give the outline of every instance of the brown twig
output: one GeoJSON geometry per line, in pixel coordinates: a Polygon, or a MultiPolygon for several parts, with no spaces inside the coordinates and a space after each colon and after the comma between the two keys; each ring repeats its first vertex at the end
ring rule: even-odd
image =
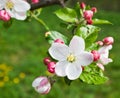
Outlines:
{"type": "Polygon", "coordinates": [[[68,0],[40,0],[40,2],[35,4],[32,3],[31,0],[27,0],[27,2],[31,4],[31,10],[34,10],[39,8],[48,6],[57,4],[58,5],[62,5],[60,6],[65,7],[65,2],[68,0]]]}

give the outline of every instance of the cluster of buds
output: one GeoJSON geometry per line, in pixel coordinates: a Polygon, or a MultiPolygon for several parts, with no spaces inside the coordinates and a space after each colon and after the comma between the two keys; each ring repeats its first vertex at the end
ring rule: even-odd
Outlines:
{"type": "Polygon", "coordinates": [[[83,16],[87,23],[88,24],[92,24],[93,23],[92,18],[94,14],[94,13],[98,12],[97,11],[96,7],[92,7],[90,10],[86,10],[85,11],[86,5],[83,1],[80,5],[80,6],[83,11],[83,16]]]}
{"type": "Polygon", "coordinates": [[[5,11],[7,10],[0,10],[0,20],[7,21],[9,21],[11,19],[10,15],[5,11]]]}
{"type": "Polygon", "coordinates": [[[44,63],[47,67],[48,72],[53,73],[55,73],[55,66],[56,62],[51,61],[49,57],[46,57],[46,59],[45,57],[43,61],[44,63]]]}
{"type": "Polygon", "coordinates": [[[95,50],[92,50],[91,52],[93,55],[95,63],[97,60],[97,66],[103,70],[104,70],[104,66],[102,65],[105,65],[109,63],[110,62],[112,62],[112,59],[108,58],[109,54],[109,50],[113,49],[112,48],[112,43],[113,45],[114,41],[113,37],[107,37],[102,40],[104,41],[99,41],[96,43],[100,46],[102,46],[97,50],[99,51],[95,50]]]}
{"type": "Polygon", "coordinates": [[[32,0],[32,3],[35,4],[39,2],[41,0],[32,0]]]}

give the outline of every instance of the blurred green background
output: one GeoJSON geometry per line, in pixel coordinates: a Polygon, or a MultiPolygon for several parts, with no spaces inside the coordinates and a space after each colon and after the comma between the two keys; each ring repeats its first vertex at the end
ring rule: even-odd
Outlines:
{"type": "MultiPolygon", "coordinates": [[[[113,36],[115,40],[115,42],[113,46],[113,48],[110,52],[110,56],[113,60],[114,62],[109,64],[105,67],[105,71],[104,73],[110,78],[108,82],[106,84],[100,85],[94,86],[96,85],[91,85],[80,83],[78,82],[80,81],[75,81],[69,86],[65,85],[64,81],[62,80],[61,80],[54,84],[49,94],[47,95],[41,95],[36,92],[35,91],[32,87],[31,85],[33,80],[37,77],[46,73],[46,68],[42,62],[43,58],[47,56],[47,49],[50,47],[44,37],[44,34],[46,31],[37,21],[33,20],[29,22],[14,21],[13,25],[10,28],[6,29],[2,26],[2,22],[0,20],[0,98],[119,98],[120,94],[119,95],[120,89],[120,56],[119,58],[120,52],[120,15],[119,11],[120,7],[118,5],[120,1],[118,0],[103,0],[99,1],[91,0],[84,0],[86,3],[92,6],[96,6],[100,10],[93,16],[102,19],[106,19],[112,22],[114,24],[112,25],[104,25],[100,26],[102,29],[100,33],[99,32],[99,36],[98,40],[102,40],[104,37],[109,36],[113,36]]],[[[43,9],[43,11],[41,14],[40,18],[42,18],[50,28],[52,30],[57,30],[68,36],[69,36],[69,31],[64,28],[60,27],[60,25],[61,21],[52,13],[56,10],[59,9],[59,6],[51,6],[43,9]]],[[[71,4],[71,2],[68,3],[71,4]]]]}

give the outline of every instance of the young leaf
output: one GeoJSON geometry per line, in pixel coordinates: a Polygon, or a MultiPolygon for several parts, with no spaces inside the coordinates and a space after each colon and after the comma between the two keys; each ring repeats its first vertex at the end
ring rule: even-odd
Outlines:
{"type": "Polygon", "coordinates": [[[63,20],[63,21],[72,23],[77,21],[77,15],[74,9],[68,8],[62,8],[64,9],[60,9],[55,12],[55,13],[57,16],[58,17],[63,20]]]}
{"type": "Polygon", "coordinates": [[[93,19],[93,24],[113,24],[107,20],[95,19],[93,19]]]}
{"type": "Polygon", "coordinates": [[[81,80],[86,83],[91,84],[92,84],[96,85],[105,83],[108,79],[108,78],[103,75],[103,73],[97,66],[93,65],[88,67],[87,65],[84,69],[84,70],[80,76],[80,80],[81,80]]]}
{"type": "Polygon", "coordinates": [[[89,25],[87,25],[88,31],[88,35],[87,35],[85,40],[86,46],[86,48],[90,47],[97,38],[98,34],[98,33],[100,30],[100,28],[95,26],[89,25]]]}
{"type": "Polygon", "coordinates": [[[63,40],[65,44],[66,43],[67,45],[67,37],[60,33],[56,31],[49,31],[49,34],[47,35],[46,36],[47,41],[51,44],[55,41],[53,40],[59,39],[63,40]]]}
{"type": "Polygon", "coordinates": [[[80,36],[85,39],[86,44],[86,48],[89,48],[96,39],[97,39],[98,33],[100,30],[101,29],[95,26],[89,25],[85,26],[78,27],[75,34],[79,36],[80,36]]]}

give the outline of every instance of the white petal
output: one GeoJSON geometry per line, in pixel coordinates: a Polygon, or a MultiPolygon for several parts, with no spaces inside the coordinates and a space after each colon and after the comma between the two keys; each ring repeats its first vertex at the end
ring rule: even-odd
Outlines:
{"type": "Polygon", "coordinates": [[[15,17],[13,17],[19,20],[25,20],[26,18],[27,17],[25,12],[18,12],[20,13],[17,12],[13,14],[15,14],[15,17]]]}
{"type": "Polygon", "coordinates": [[[17,0],[17,2],[15,2],[14,7],[15,11],[20,12],[25,12],[30,9],[30,6],[26,1],[22,0],[17,0]]]}
{"type": "Polygon", "coordinates": [[[71,51],[75,54],[75,55],[80,53],[81,52],[85,49],[85,43],[83,38],[76,36],[74,36],[71,41],[69,46],[71,51]]]}
{"type": "Polygon", "coordinates": [[[80,65],[84,66],[88,65],[93,62],[93,55],[89,52],[82,52],[82,54],[81,52],[79,56],[77,56],[76,60],[76,64],[77,63],[80,65]]]}
{"type": "Polygon", "coordinates": [[[4,0],[0,0],[0,10],[2,10],[5,6],[5,1],[4,0]]]}
{"type": "Polygon", "coordinates": [[[112,62],[112,59],[103,57],[102,58],[100,57],[99,63],[100,62],[104,65],[106,65],[111,62],[112,62]]]}
{"type": "Polygon", "coordinates": [[[78,79],[76,78],[80,78],[79,77],[82,72],[82,70],[81,66],[76,65],[73,63],[72,63],[68,65],[66,69],[66,72],[68,79],[73,80],[78,79]]]}
{"type": "Polygon", "coordinates": [[[66,71],[65,73],[66,67],[70,64],[66,61],[62,61],[57,63],[56,62],[55,71],[56,75],[63,77],[66,76],[66,71]]]}
{"type": "Polygon", "coordinates": [[[100,54],[104,52],[104,51],[108,51],[112,49],[112,45],[106,45],[102,47],[97,51],[100,53],[100,54]]]}
{"type": "Polygon", "coordinates": [[[67,59],[67,57],[69,54],[69,47],[64,44],[57,43],[53,43],[51,47],[49,48],[49,52],[52,57],[57,60],[63,60],[67,59]]]}
{"type": "Polygon", "coordinates": [[[104,71],[104,65],[100,64],[102,63],[97,63],[97,66],[104,71]]]}
{"type": "Polygon", "coordinates": [[[32,83],[32,87],[36,87],[40,85],[40,83],[43,78],[41,78],[39,77],[35,79],[32,83]]]}

